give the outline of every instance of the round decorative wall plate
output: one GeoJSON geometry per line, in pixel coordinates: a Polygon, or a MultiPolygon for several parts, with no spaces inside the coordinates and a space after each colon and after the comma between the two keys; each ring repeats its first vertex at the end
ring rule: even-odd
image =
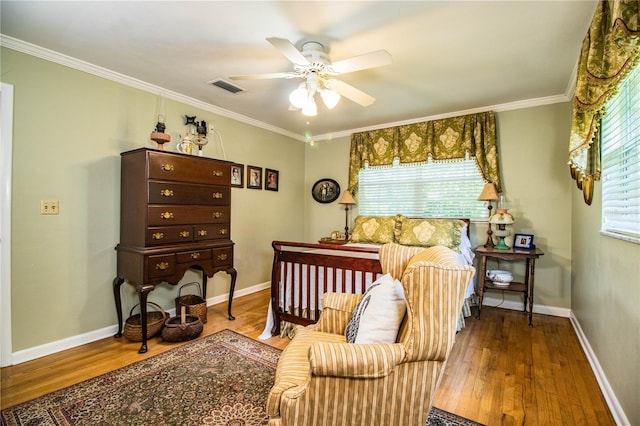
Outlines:
{"type": "Polygon", "coordinates": [[[311,191],[313,199],[320,203],[330,203],[334,201],[339,197],[340,193],[340,186],[334,179],[325,178],[317,181],[313,186],[311,191]]]}

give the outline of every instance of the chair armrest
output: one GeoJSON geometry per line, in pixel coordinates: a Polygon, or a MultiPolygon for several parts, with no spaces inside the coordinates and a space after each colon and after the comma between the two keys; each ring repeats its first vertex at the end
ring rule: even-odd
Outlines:
{"type": "Polygon", "coordinates": [[[404,345],[397,343],[390,344],[386,343],[358,344],[318,342],[312,344],[309,350],[309,357],[311,373],[317,376],[345,377],[350,378],[378,378],[387,376],[393,371],[395,367],[403,361],[406,355],[404,345]]]}
{"type": "Polygon", "coordinates": [[[344,334],[345,329],[355,307],[362,298],[362,294],[332,293],[325,293],[322,298],[322,311],[314,329],[321,332],[337,334],[344,334]]]}

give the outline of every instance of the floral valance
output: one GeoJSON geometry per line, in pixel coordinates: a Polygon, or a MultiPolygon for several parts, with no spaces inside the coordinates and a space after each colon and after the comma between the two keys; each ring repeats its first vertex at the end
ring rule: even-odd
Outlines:
{"type": "Polygon", "coordinates": [[[427,162],[431,157],[434,161],[464,159],[467,153],[474,158],[485,180],[493,182],[500,192],[500,181],[496,125],[494,112],[481,113],[362,132],[352,134],[351,141],[349,175],[349,190],[353,191],[357,189],[359,172],[367,162],[370,166],[391,165],[396,157],[403,163],[427,162]]]}
{"type": "Polygon", "coordinates": [[[605,112],[604,106],[616,93],[618,85],[640,60],[640,2],[636,0],[619,0],[605,1],[601,0],[596,9],[591,25],[583,42],[578,65],[573,106],[569,153],[569,162],[571,175],[577,182],[577,187],[583,191],[585,202],[590,205],[594,180],[600,180],[600,151],[598,130],[601,118],[605,112]]]}

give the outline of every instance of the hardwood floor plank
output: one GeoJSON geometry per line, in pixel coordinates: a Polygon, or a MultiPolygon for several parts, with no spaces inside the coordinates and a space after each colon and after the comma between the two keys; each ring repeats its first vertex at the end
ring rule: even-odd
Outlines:
{"type": "MultiPolygon", "coordinates": [[[[489,307],[484,307],[480,321],[473,316],[467,319],[467,327],[457,334],[434,405],[442,409],[487,425],[611,425],[615,424],[584,353],[568,319],[534,314],[534,328],[528,327],[527,316],[521,312],[489,307]]],[[[158,336],[149,341],[149,352],[138,355],[139,343],[130,342],[125,338],[108,338],[0,370],[0,407],[5,408],[102,374],[173,348],[183,343],[166,343],[158,336]]],[[[269,289],[234,299],[233,311],[236,321],[228,321],[226,302],[208,308],[208,320],[204,327],[203,336],[227,328],[257,339],[264,329],[269,297],[269,289]]],[[[262,342],[283,349],[289,343],[289,339],[274,337],[262,342]]]]}

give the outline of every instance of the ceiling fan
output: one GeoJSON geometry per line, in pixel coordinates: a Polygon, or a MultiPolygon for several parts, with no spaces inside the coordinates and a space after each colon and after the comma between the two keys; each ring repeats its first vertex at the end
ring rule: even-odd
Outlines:
{"type": "Polygon", "coordinates": [[[230,79],[240,80],[274,79],[283,78],[287,79],[298,78],[305,80],[290,94],[291,109],[301,109],[304,115],[316,115],[317,111],[314,98],[315,94],[319,92],[327,108],[333,108],[342,96],[351,100],[363,106],[368,106],[375,102],[375,98],[344,82],[333,77],[343,74],[372,68],[387,65],[392,62],[391,55],[383,49],[334,62],[331,61],[322,44],[314,41],[305,42],[302,46],[302,50],[298,50],[288,39],[272,37],[266,40],[280,51],[283,55],[293,63],[294,71],[252,75],[243,75],[231,76],[230,79]]]}

